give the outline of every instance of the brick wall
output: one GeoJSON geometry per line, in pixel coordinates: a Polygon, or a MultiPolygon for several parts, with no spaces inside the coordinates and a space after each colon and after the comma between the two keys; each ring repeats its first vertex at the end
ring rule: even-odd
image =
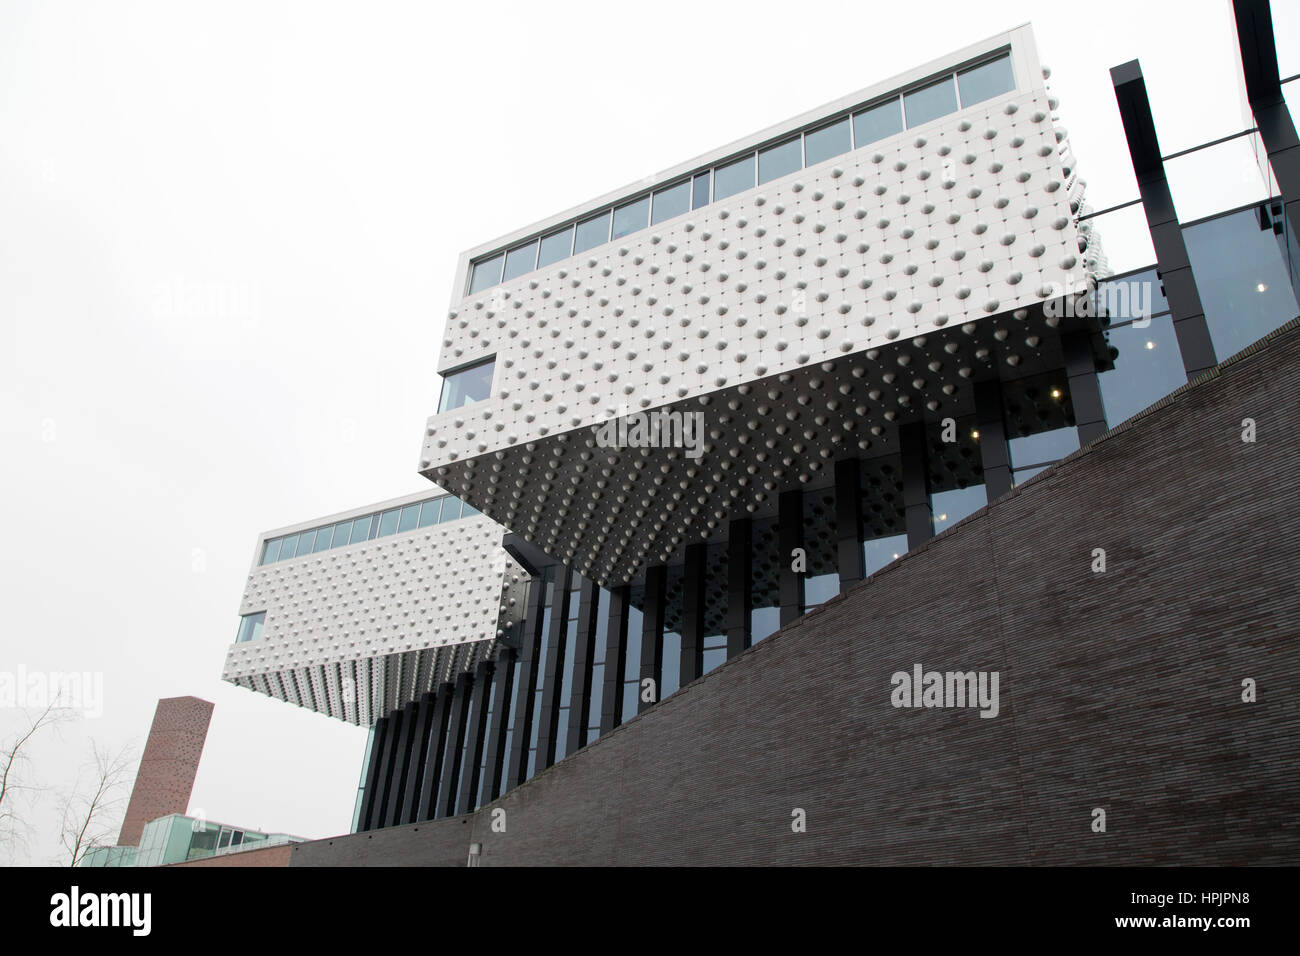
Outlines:
{"type": "Polygon", "coordinates": [[[194,867],[285,867],[290,865],[291,844],[282,844],[274,846],[231,853],[173,864],[171,866],[194,867]]]}
{"type": "Polygon", "coordinates": [[[159,700],[119,836],[118,845],[138,846],[145,823],[173,813],[186,814],[214,704],[197,698],[186,696],[159,700]]]}
{"type": "Polygon", "coordinates": [[[292,865],[361,863],[464,864],[470,842],[482,843],[482,864],[1247,864],[1300,862],[1300,627],[1300,481],[1300,333],[1294,323],[917,550],[470,817],[298,845],[292,865]],[[974,709],[897,709],[891,705],[891,674],[920,662],[926,669],[998,671],[1001,714],[983,720],[974,709]],[[1242,442],[1241,421],[1257,421],[1258,442],[1242,442]],[[491,832],[492,809],[505,809],[506,833],[491,832]],[[1241,701],[1245,678],[1258,682],[1258,702],[1241,701]],[[792,832],[793,809],[806,811],[807,832],[792,832]],[[1106,811],[1106,833],[1092,832],[1094,807],[1106,811]],[[1105,548],[1107,570],[1092,572],[1094,548],[1105,548]]]}

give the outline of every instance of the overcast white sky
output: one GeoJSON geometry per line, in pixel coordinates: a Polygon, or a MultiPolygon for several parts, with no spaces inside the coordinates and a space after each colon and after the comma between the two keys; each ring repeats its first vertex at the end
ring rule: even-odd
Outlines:
{"type": "MultiPolygon", "coordinates": [[[[436,404],[435,364],[458,252],[999,31],[1031,20],[1095,208],[1136,197],[1107,68],[1140,57],[1166,153],[1238,130],[1235,57],[1227,2],[1045,4],[1040,2],[780,3],[544,3],[0,2],[0,421],[6,452],[0,508],[0,671],[97,671],[105,676],[105,713],[38,741],[30,776],[53,790],[28,816],[36,831],[17,861],[49,862],[59,846],[53,791],[72,784],[89,740],[142,745],[158,697],[194,694],[217,704],[191,808],[236,825],[321,837],[348,831],[365,731],[221,683],[220,674],[258,532],[421,489],[415,470],[424,420],[436,404]]],[[[1300,72],[1300,5],[1274,4],[1283,75],[1300,72]]],[[[18,727],[21,715],[0,708],[0,739],[18,727]]]]}

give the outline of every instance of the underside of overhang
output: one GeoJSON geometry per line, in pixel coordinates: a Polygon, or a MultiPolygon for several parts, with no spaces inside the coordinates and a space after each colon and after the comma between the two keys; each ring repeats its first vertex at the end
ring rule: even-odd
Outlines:
{"type": "MultiPolygon", "coordinates": [[[[920,421],[937,426],[950,417],[960,423],[974,415],[973,382],[998,378],[1017,400],[1008,406],[1008,431],[1014,437],[1074,423],[1067,398],[1050,402],[1034,384],[1064,370],[1061,336],[1067,332],[1087,332],[1100,370],[1111,366],[1099,319],[1091,316],[1060,318],[1062,299],[989,317],[784,373],[658,407],[633,410],[650,416],[666,412],[702,414],[703,453],[692,459],[683,447],[610,447],[601,443],[596,428],[586,427],[546,436],[511,448],[433,466],[421,472],[547,554],[607,588],[625,584],[647,565],[679,561],[687,544],[724,538],[727,521],[740,517],[762,518],[773,513],[779,493],[795,488],[811,490],[830,486],[833,461],[848,457],[886,460],[898,452],[898,424],[920,421]]],[[[931,460],[939,490],[980,481],[978,449],[961,440],[935,447],[931,460]]]]}

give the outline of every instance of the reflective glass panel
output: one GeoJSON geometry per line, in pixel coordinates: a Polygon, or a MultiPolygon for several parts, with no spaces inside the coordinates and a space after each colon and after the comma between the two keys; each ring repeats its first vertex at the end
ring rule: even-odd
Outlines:
{"type": "Polygon", "coordinates": [[[1014,90],[1015,86],[1011,62],[1009,55],[1005,55],[994,60],[958,74],[958,83],[962,106],[965,107],[1014,90]]]}
{"type": "Polygon", "coordinates": [[[276,561],[278,557],[281,545],[281,539],[272,539],[265,543],[262,557],[260,564],[267,564],[276,561]]]}
{"type": "Polygon", "coordinates": [[[420,510],[420,504],[413,504],[406,506],[402,509],[398,529],[399,533],[408,531],[413,529],[417,526],[420,510]]]}
{"type": "Polygon", "coordinates": [[[691,209],[697,209],[708,204],[711,200],[710,189],[710,173],[706,171],[695,176],[693,180],[692,203],[691,209]]]}
{"type": "Polygon", "coordinates": [[[541,239],[537,265],[541,268],[567,258],[572,254],[573,239],[574,231],[572,225],[541,239]]]}
{"type": "Polygon", "coordinates": [[[901,108],[899,99],[896,97],[853,115],[853,126],[854,144],[858,148],[901,132],[903,128],[901,108]]]}
{"type": "Polygon", "coordinates": [[[469,294],[475,294],[498,283],[500,279],[505,255],[499,254],[473,265],[469,294]]]}
{"type": "Polygon", "coordinates": [[[328,549],[332,544],[333,526],[329,526],[317,530],[313,553],[322,551],[328,549]]]}
{"type": "Polygon", "coordinates": [[[848,152],[851,147],[850,121],[847,117],[840,121],[805,134],[804,139],[804,162],[807,167],[848,152]]]}
{"type": "Polygon", "coordinates": [[[941,80],[904,95],[904,110],[908,128],[913,128],[956,111],[957,107],[956,89],[952,77],[946,77],[941,80]]]}
{"type": "Polygon", "coordinates": [[[509,281],[536,269],[538,245],[536,240],[507,252],[503,276],[503,281],[509,281]]]}
{"type": "Polygon", "coordinates": [[[575,233],[574,254],[582,252],[609,241],[611,213],[607,211],[577,224],[575,233]]]}
{"type": "Polygon", "coordinates": [[[1188,255],[1196,280],[1217,358],[1221,362],[1300,314],[1285,263],[1285,226],[1266,204],[1183,229],[1188,255]]]}
{"type": "Polygon", "coordinates": [[[683,214],[690,209],[691,183],[689,179],[655,192],[653,196],[651,223],[656,224],[683,214]]]}
{"type": "Polygon", "coordinates": [[[1108,425],[1114,427],[1186,383],[1187,379],[1171,317],[1167,315],[1150,320],[1149,326],[1136,323],[1109,330],[1106,335],[1109,345],[1118,353],[1114,360],[1114,369],[1099,373],[1098,380],[1108,425]]]}
{"type": "Polygon", "coordinates": [[[755,158],[752,154],[725,166],[719,167],[714,171],[713,196],[715,202],[755,187],[755,158]]]}
{"type": "Polygon", "coordinates": [[[492,381],[496,362],[492,359],[460,370],[447,373],[443,376],[442,392],[440,397],[439,412],[444,412],[490,398],[492,381]]]}
{"type": "Polygon", "coordinates": [[[650,204],[650,196],[645,196],[637,200],[615,209],[613,215],[613,227],[612,238],[616,240],[646,227],[648,223],[650,204]]]}
{"type": "Polygon", "coordinates": [[[758,155],[758,183],[763,184],[802,169],[802,147],[800,139],[797,137],[788,141],[760,151],[758,155]]]}
{"type": "Polygon", "coordinates": [[[345,521],[339,523],[335,526],[332,547],[340,547],[349,544],[352,525],[352,521],[345,521]]]}

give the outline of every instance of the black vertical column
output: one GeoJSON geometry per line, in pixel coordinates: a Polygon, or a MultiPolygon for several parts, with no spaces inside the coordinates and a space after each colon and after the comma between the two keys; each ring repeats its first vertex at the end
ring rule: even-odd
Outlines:
{"type": "MultiPolygon", "coordinates": [[[[1011,465],[1005,423],[1003,392],[1000,381],[995,379],[976,383],[973,388],[983,476],[986,490],[986,501],[992,502],[1008,492],[1012,486],[1011,465]]],[[[1093,380],[1095,384],[1096,378],[1094,368],[1093,380]]]]}
{"type": "Polygon", "coordinates": [[[540,665],[539,656],[547,586],[547,576],[544,570],[530,582],[520,661],[519,687],[516,698],[510,752],[507,757],[504,789],[509,790],[521,784],[526,777],[534,701],[540,665]]]}
{"type": "Polygon", "coordinates": [[[899,441],[901,457],[905,519],[909,550],[918,546],[934,536],[933,519],[930,497],[926,430],[923,421],[899,425],[899,441]]]}
{"type": "Polygon", "coordinates": [[[400,799],[400,795],[396,793],[393,783],[397,747],[402,728],[403,714],[402,710],[393,710],[389,716],[388,734],[386,734],[379,773],[377,798],[372,819],[372,829],[377,829],[385,826],[391,801],[400,799]]]}
{"type": "Polygon", "coordinates": [[[1061,336],[1072,405],[1081,446],[1088,444],[1108,429],[1096,371],[1095,359],[1088,334],[1084,332],[1070,332],[1061,336]]]}
{"type": "Polygon", "coordinates": [[[601,734],[607,734],[623,721],[622,707],[623,683],[627,658],[627,634],[629,622],[630,586],[624,585],[610,590],[610,598],[607,623],[607,644],[604,673],[605,686],[602,697],[601,734]]]}
{"type": "Polygon", "coordinates": [[[834,485],[837,543],[837,563],[841,594],[865,577],[865,562],[862,543],[862,504],[861,467],[858,458],[848,458],[835,462],[834,485]]]}
{"type": "Polygon", "coordinates": [[[1283,95],[1269,0],[1233,0],[1234,14],[1247,97],[1281,195],[1292,248],[1291,281],[1300,296],[1300,277],[1295,244],[1300,238],[1300,139],[1283,95]]]}
{"type": "Polygon", "coordinates": [[[516,651],[512,648],[503,646],[500,650],[495,665],[494,681],[495,685],[494,700],[490,715],[486,740],[485,775],[482,804],[488,803],[500,796],[505,775],[505,742],[509,726],[511,697],[513,689],[516,660],[516,651]]]}
{"type": "Polygon", "coordinates": [[[727,649],[728,660],[735,657],[751,646],[752,641],[751,614],[753,601],[752,596],[752,520],[747,518],[730,520],[728,546],[727,649]]]}
{"type": "Polygon", "coordinates": [[[800,489],[780,493],[778,501],[779,581],[780,623],[783,627],[804,614],[804,587],[805,573],[794,571],[792,564],[794,560],[793,551],[804,548],[803,533],[803,495],[800,489]]]}
{"type": "Polygon", "coordinates": [[[374,818],[376,810],[383,750],[387,739],[389,721],[387,717],[380,717],[376,721],[369,754],[369,761],[366,771],[366,782],[357,824],[358,832],[364,832],[375,828],[374,818]]]}
{"type": "Polygon", "coordinates": [[[437,802],[442,764],[444,756],[451,700],[454,688],[451,683],[443,683],[436,692],[430,726],[431,739],[427,749],[420,795],[417,811],[417,821],[431,820],[437,816],[437,802]]]}
{"type": "Polygon", "coordinates": [[[663,564],[646,567],[640,671],[641,684],[638,688],[638,713],[646,711],[655,704],[645,701],[644,692],[644,683],[648,678],[654,681],[654,703],[662,697],[662,671],[664,612],[667,570],[663,564]]]}
{"type": "Polygon", "coordinates": [[[463,671],[457,678],[451,704],[445,753],[437,803],[438,816],[451,816],[455,814],[461,764],[464,752],[463,745],[467,724],[470,698],[473,690],[473,675],[463,671]]]}
{"type": "Polygon", "coordinates": [[[429,730],[434,710],[434,694],[425,692],[418,704],[414,718],[411,736],[410,761],[410,771],[404,784],[401,808],[397,819],[398,823],[416,823],[419,796],[422,788],[424,770],[430,738],[429,730]]]}
{"type": "Polygon", "coordinates": [[[1167,179],[1142,72],[1138,61],[1134,60],[1111,69],[1113,85],[1157,261],[1157,268],[1168,300],[1184,366],[1189,379],[1215,365],[1217,360],[1167,179]]]}
{"type": "Polygon", "coordinates": [[[581,581],[577,612],[577,626],[575,636],[573,678],[574,684],[571,690],[566,752],[562,758],[586,745],[589,722],[595,646],[599,608],[599,590],[595,582],[584,577],[581,581]]]}
{"type": "Polygon", "coordinates": [[[562,566],[557,569],[556,579],[551,608],[550,631],[543,671],[542,692],[537,750],[536,771],[554,765],[563,685],[563,673],[566,647],[572,574],[569,568],[562,566]]]}
{"type": "Polygon", "coordinates": [[[705,621],[707,576],[707,543],[699,542],[686,546],[684,568],[680,660],[680,685],[684,686],[702,675],[703,668],[703,641],[705,621]]]}
{"type": "Polygon", "coordinates": [[[466,751],[463,772],[461,776],[456,806],[450,813],[470,813],[474,811],[481,778],[480,768],[489,716],[489,706],[494,669],[493,662],[481,659],[476,667],[473,679],[473,696],[469,711],[469,720],[465,743],[466,751]]]}

